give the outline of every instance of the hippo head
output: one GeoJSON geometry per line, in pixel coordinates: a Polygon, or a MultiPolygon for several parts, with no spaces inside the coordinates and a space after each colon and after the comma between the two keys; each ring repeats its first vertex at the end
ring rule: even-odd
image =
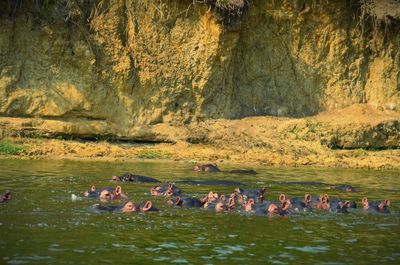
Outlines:
{"type": "Polygon", "coordinates": [[[201,167],[198,165],[196,165],[193,169],[193,171],[200,172],[201,171],[201,167]]]}
{"type": "Polygon", "coordinates": [[[255,203],[254,199],[250,198],[247,202],[243,204],[244,211],[249,212],[253,210],[255,203]]]}
{"type": "Polygon", "coordinates": [[[136,210],[136,206],[132,201],[128,201],[124,203],[121,209],[122,212],[132,212],[136,210]]]}
{"type": "Polygon", "coordinates": [[[0,202],[5,202],[11,200],[12,196],[12,193],[11,192],[7,192],[3,195],[0,195],[0,202]]]}
{"type": "Polygon", "coordinates": [[[110,181],[117,182],[121,181],[120,177],[116,176],[112,176],[110,181]]]}
{"type": "Polygon", "coordinates": [[[341,201],[339,202],[338,203],[336,211],[340,213],[348,213],[347,209],[350,207],[350,201],[342,202],[341,201]]]}
{"type": "Polygon", "coordinates": [[[271,203],[268,208],[267,211],[267,213],[271,215],[275,215],[279,214],[279,210],[280,211],[278,206],[275,204],[271,203]]]}
{"type": "Polygon", "coordinates": [[[389,209],[388,208],[390,204],[390,200],[386,199],[385,201],[381,202],[378,206],[378,211],[385,213],[389,213],[389,209]]]}
{"type": "Polygon", "coordinates": [[[218,193],[215,193],[211,191],[211,193],[210,191],[207,197],[208,198],[208,202],[216,202],[214,201],[218,200],[218,193]]]}
{"type": "Polygon", "coordinates": [[[150,194],[154,196],[161,196],[161,187],[159,186],[154,186],[150,188],[150,194]]]}
{"type": "Polygon", "coordinates": [[[220,202],[216,204],[215,207],[215,211],[218,212],[222,212],[226,210],[228,208],[222,203],[220,202]]]}
{"type": "Polygon", "coordinates": [[[113,193],[108,190],[102,190],[99,195],[100,202],[101,201],[107,201],[112,199],[116,196],[113,193]]]}
{"type": "Polygon", "coordinates": [[[86,197],[90,197],[88,196],[92,195],[96,193],[96,188],[93,184],[89,190],[84,192],[83,196],[86,197]]]}

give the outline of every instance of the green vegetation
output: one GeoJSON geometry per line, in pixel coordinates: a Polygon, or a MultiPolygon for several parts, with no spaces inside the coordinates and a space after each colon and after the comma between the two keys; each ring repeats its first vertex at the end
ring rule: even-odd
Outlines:
{"type": "Polygon", "coordinates": [[[142,150],[137,154],[138,158],[147,159],[165,159],[169,157],[171,155],[168,153],[156,150],[142,150]]]}
{"type": "Polygon", "coordinates": [[[11,143],[4,140],[1,140],[0,143],[0,154],[16,155],[20,153],[23,149],[14,144],[11,143]]]}

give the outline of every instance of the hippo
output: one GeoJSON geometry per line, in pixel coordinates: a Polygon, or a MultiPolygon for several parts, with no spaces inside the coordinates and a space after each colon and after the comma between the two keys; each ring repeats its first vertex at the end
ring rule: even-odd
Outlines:
{"type": "Polygon", "coordinates": [[[95,186],[93,186],[87,191],[83,193],[84,197],[89,198],[96,199],[100,199],[100,201],[104,201],[120,199],[128,199],[128,196],[123,193],[122,188],[122,187],[117,185],[115,189],[110,187],[105,187],[98,189],[97,190],[95,186]]]}
{"type": "Polygon", "coordinates": [[[208,209],[212,209],[216,212],[222,212],[233,209],[235,203],[233,198],[230,198],[228,202],[224,201],[219,201],[219,200],[212,202],[206,202],[203,206],[203,208],[208,209]]]}
{"type": "Polygon", "coordinates": [[[158,209],[153,207],[153,205],[151,201],[147,201],[145,204],[141,204],[137,205],[131,201],[128,201],[119,206],[111,205],[106,205],[106,206],[98,204],[93,205],[92,208],[99,211],[116,212],[126,212],[124,213],[131,212],[141,212],[154,211],[158,211],[158,209]]]}
{"type": "Polygon", "coordinates": [[[244,186],[246,185],[242,183],[237,181],[225,180],[183,180],[181,181],[177,181],[176,183],[184,184],[188,185],[203,186],[244,186]]]}
{"type": "Polygon", "coordinates": [[[308,211],[306,212],[312,211],[311,203],[312,201],[312,197],[309,193],[305,194],[304,198],[300,198],[294,197],[295,198],[290,198],[290,201],[292,205],[293,210],[298,211],[308,211]]]}
{"type": "Polygon", "coordinates": [[[211,164],[197,165],[193,168],[194,171],[199,172],[207,172],[211,173],[220,172],[220,171],[217,165],[215,164],[213,164],[209,163],[211,164]]]}
{"type": "Polygon", "coordinates": [[[354,187],[350,185],[344,184],[336,186],[334,188],[340,191],[345,192],[357,192],[357,189],[354,187]]]}
{"type": "Polygon", "coordinates": [[[253,212],[257,215],[258,215],[279,216],[277,215],[283,216],[289,214],[289,212],[290,206],[289,201],[283,203],[282,206],[278,206],[278,205],[269,201],[264,201],[263,203],[259,204],[254,204],[252,212],[253,212]]]}
{"type": "Polygon", "coordinates": [[[215,193],[211,191],[209,193],[201,198],[200,199],[201,202],[206,203],[213,203],[217,201],[218,201],[219,197],[221,197],[217,194],[219,193],[215,193]]]}
{"type": "Polygon", "coordinates": [[[167,183],[161,186],[154,186],[150,188],[150,194],[154,196],[169,196],[167,197],[176,196],[180,196],[182,192],[175,184],[170,182],[171,183],[167,183]]]}
{"type": "MultiPolygon", "coordinates": [[[[197,165],[193,168],[194,171],[201,172],[211,172],[209,173],[221,172],[221,171],[215,163],[209,163],[211,164],[197,165]]],[[[255,170],[251,169],[234,169],[226,172],[233,174],[241,174],[254,175],[258,173],[255,170]]]]}
{"type": "Polygon", "coordinates": [[[156,179],[151,177],[133,174],[129,173],[126,173],[120,176],[112,176],[112,177],[110,181],[120,182],[118,181],[125,182],[146,183],[160,183],[160,181],[156,179]]]}
{"type": "Polygon", "coordinates": [[[262,202],[264,199],[265,188],[263,188],[255,190],[245,190],[241,188],[236,188],[234,191],[237,195],[242,196],[243,199],[246,200],[250,198],[252,198],[259,202],[262,202]]]}
{"type": "Polygon", "coordinates": [[[331,200],[330,203],[330,210],[331,212],[340,213],[349,213],[347,209],[350,207],[350,201],[347,201],[343,202],[339,200],[331,200]]]}
{"type": "Polygon", "coordinates": [[[373,212],[386,213],[390,213],[389,207],[391,202],[387,199],[381,202],[374,201],[370,202],[367,197],[363,197],[362,200],[363,209],[364,211],[373,212]]]}
{"type": "Polygon", "coordinates": [[[3,203],[11,200],[12,198],[12,193],[9,191],[7,192],[2,195],[0,195],[0,203],[3,203]]]}
{"type": "Polygon", "coordinates": [[[314,200],[314,198],[311,203],[312,208],[325,210],[329,210],[330,208],[330,200],[328,195],[326,194],[322,195],[321,195],[318,200],[314,200]]]}
{"type": "Polygon", "coordinates": [[[253,198],[251,198],[246,201],[247,202],[242,203],[242,207],[245,212],[255,212],[256,208],[255,202],[253,198]]]}
{"type": "Polygon", "coordinates": [[[177,196],[177,197],[169,199],[166,204],[179,206],[186,207],[190,207],[199,208],[203,206],[205,202],[200,201],[198,198],[190,197],[183,198],[179,196],[177,196]]]}

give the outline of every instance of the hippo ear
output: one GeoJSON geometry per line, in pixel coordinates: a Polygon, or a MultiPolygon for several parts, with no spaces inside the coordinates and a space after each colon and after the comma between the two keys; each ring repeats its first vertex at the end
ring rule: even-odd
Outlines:
{"type": "Polygon", "coordinates": [[[118,195],[122,193],[122,187],[121,186],[117,186],[115,189],[115,193],[118,195]]]}
{"type": "Polygon", "coordinates": [[[254,204],[255,202],[253,198],[250,198],[248,201],[249,204],[254,204]]]}
{"type": "Polygon", "coordinates": [[[181,206],[183,203],[183,202],[180,196],[176,197],[176,200],[175,205],[181,206]]]}
{"type": "Polygon", "coordinates": [[[141,211],[145,212],[150,210],[152,207],[152,203],[151,201],[147,201],[143,207],[142,207],[141,211]]]}
{"type": "Polygon", "coordinates": [[[230,197],[232,198],[229,199],[228,208],[233,208],[235,204],[235,202],[234,198],[230,197]]]}
{"type": "Polygon", "coordinates": [[[384,203],[386,206],[390,206],[391,201],[389,199],[385,199],[384,203]]]}
{"type": "Polygon", "coordinates": [[[347,208],[351,207],[350,206],[350,201],[345,201],[344,206],[347,208]]]}
{"type": "Polygon", "coordinates": [[[93,185],[92,185],[90,190],[91,192],[95,192],[96,191],[96,187],[93,185]]]}
{"type": "Polygon", "coordinates": [[[363,197],[362,200],[363,205],[364,204],[368,203],[368,198],[367,197],[363,197]]]}
{"type": "Polygon", "coordinates": [[[280,194],[279,199],[279,200],[282,204],[286,199],[286,198],[285,194],[280,194]]]}
{"type": "Polygon", "coordinates": [[[223,195],[220,195],[219,200],[223,201],[227,200],[226,199],[225,195],[221,194],[223,195]]]}
{"type": "MultiPolygon", "coordinates": [[[[4,198],[7,200],[11,200],[12,196],[12,193],[10,192],[8,192],[4,194],[4,198]]],[[[390,200],[389,203],[390,205],[390,200]]]]}
{"type": "Polygon", "coordinates": [[[306,193],[308,194],[305,194],[305,202],[309,203],[309,201],[310,203],[312,199],[310,194],[306,193]]]}
{"type": "Polygon", "coordinates": [[[291,204],[289,199],[285,200],[282,204],[282,209],[284,210],[288,210],[290,208],[291,204]]]}

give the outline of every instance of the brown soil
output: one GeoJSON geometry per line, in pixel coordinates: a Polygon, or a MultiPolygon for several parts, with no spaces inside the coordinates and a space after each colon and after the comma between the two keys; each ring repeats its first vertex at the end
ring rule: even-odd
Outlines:
{"type": "MultiPolygon", "coordinates": [[[[312,117],[296,119],[272,117],[253,117],[237,120],[209,120],[184,126],[168,124],[160,124],[144,128],[137,128],[131,135],[132,139],[145,139],[149,141],[163,139],[170,142],[155,143],[111,142],[106,141],[86,142],[79,140],[58,140],[54,139],[18,137],[18,134],[23,135],[28,131],[35,131],[36,136],[56,135],[57,129],[53,121],[41,121],[40,126],[27,128],[23,126],[35,124],[31,119],[20,119],[0,118],[0,128],[3,128],[2,133],[9,140],[23,147],[24,151],[17,157],[33,159],[82,159],[116,161],[129,161],[139,159],[164,159],[182,161],[198,161],[223,163],[256,164],[270,166],[316,166],[362,168],[391,168],[400,169],[400,146],[399,113],[373,109],[367,105],[355,105],[343,110],[327,112],[312,117]],[[350,150],[333,149],[341,144],[350,150]]],[[[57,121],[59,131],[65,131],[65,127],[57,121]]]]}

